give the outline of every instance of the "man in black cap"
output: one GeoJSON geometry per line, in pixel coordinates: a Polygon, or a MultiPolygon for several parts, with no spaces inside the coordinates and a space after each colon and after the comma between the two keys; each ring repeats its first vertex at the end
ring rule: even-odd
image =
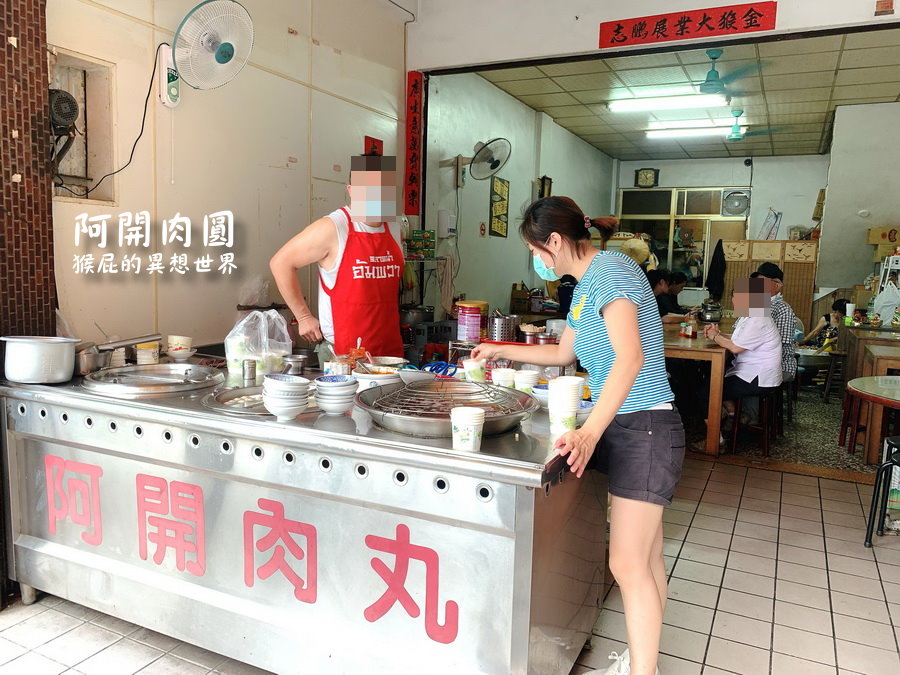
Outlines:
{"type": "Polygon", "coordinates": [[[795,334],[797,318],[792,308],[784,299],[782,292],[784,284],[784,274],[779,266],[771,262],[763,262],[753,276],[763,277],[772,281],[771,288],[772,297],[771,304],[771,315],[781,337],[782,349],[782,360],[783,382],[791,381],[797,376],[797,361],[794,348],[796,342],[795,334]]]}

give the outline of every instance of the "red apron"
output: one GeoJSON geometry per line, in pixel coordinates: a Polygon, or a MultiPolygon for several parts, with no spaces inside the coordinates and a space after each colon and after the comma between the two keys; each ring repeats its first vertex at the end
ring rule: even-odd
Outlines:
{"type": "Polygon", "coordinates": [[[358,337],[362,339],[362,345],[374,356],[404,356],[399,321],[399,292],[403,263],[402,250],[384,223],[381,233],[357,232],[347,209],[342,209],[348,218],[348,236],[334,286],[330,289],[320,280],[331,301],[335,354],[345,355],[351,347],[356,347],[358,337]]]}

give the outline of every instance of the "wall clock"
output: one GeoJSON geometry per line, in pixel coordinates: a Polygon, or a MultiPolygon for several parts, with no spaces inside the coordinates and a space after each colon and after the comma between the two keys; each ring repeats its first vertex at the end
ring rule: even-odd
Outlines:
{"type": "Polygon", "coordinates": [[[723,241],[723,250],[726,261],[745,261],[749,260],[750,245],[750,241],[723,241]]]}
{"type": "Polygon", "coordinates": [[[634,187],[647,188],[657,187],[659,180],[659,169],[647,168],[642,168],[635,170],[635,178],[634,187]]]}
{"type": "Polygon", "coordinates": [[[756,261],[780,261],[782,252],[782,242],[778,241],[754,241],[752,244],[752,259],[756,261]]]}
{"type": "Polygon", "coordinates": [[[785,245],[784,260],[792,262],[804,262],[811,263],[816,262],[817,242],[787,242],[785,245]]]}

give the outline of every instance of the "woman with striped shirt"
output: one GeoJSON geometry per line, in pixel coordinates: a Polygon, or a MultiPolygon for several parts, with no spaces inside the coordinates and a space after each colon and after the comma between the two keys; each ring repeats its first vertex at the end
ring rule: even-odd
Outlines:
{"type": "Polygon", "coordinates": [[[628,256],[604,249],[618,222],[612,218],[589,219],[570,198],[549,197],[536,201],[527,209],[519,231],[533,256],[535,270],[547,281],[568,273],[578,279],[564,332],[558,345],[526,346],[482,345],[473,352],[473,358],[500,358],[546,366],[570,365],[576,357],[587,371],[595,408],[580,429],[568,432],[554,442],[559,455],[568,455],[569,468],[579,478],[587,468],[597,468],[608,474],[611,506],[609,565],[622,591],[629,648],[622,654],[609,655],[613,663],[604,672],[610,675],[655,675],[667,588],[663,555],[662,508],[670,503],[680,475],[684,452],[684,432],[666,376],[663,346],[663,331],[655,298],[644,273],[628,256]],[[600,232],[602,245],[598,251],[589,238],[592,226],[600,232]]]}

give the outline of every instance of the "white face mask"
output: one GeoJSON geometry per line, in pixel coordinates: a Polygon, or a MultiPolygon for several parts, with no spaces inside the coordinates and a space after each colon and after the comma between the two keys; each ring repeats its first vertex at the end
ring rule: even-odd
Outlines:
{"type": "Polygon", "coordinates": [[[373,224],[384,222],[396,222],[397,214],[396,187],[392,186],[350,186],[349,190],[351,199],[350,208],[351,217],[354,221],[373,224]]]}

